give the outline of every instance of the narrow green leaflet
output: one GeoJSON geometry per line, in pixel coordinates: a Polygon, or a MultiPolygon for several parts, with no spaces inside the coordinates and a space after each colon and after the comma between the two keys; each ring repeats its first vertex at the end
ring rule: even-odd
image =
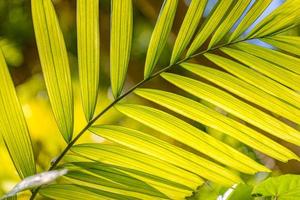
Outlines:
{"type": "Polygon", "coordinates": [[[99,82],[100,64],[100,44],[99,21],[99,0],[94,0],[90,1],[86,0],[77,0],[77,32],[78,54],[79,76],[80,81],[82,102],[85,116],[88,122],[93,116],[97,100],[99,82]]]}
{"type": "Polygon", "coordinates": [[[150,174],[159,177],[163,178],[172,182],[177,182],[177,186],[184,189],[189,189],[188,185],[190,185],[189,177],[190,172],[181,169],[177,167],[155,158],[151,156],[145,156],[145,154],[138,152],[122,146],[113,145],[109,144],[81,144],[73,147],[72,151],[78,154],[88,158],[92,160],[108,164],[129,168],[150,174]],[[181,184],[187,185],[184,188],[181,184]]]}
{"type": "Polygon", "coordinates": [[[255,186],[252,192],[252,195],[255,196],[270,197],[274,197],[271,199],[286,200],[295,200],[300,198],[300,176],[298,175],[286,174],[288,175],[284,175],[276,177],[271,177],[255,186]]]}
{"type": "Polygon", "coordinates": [[[132,0],[112,0],[111,11],[111,30],[110,53],[110,72],[112,92],[115,98],[119,97],[122,91],[123,87],[126,77],[130,55],[132,39],[133,25],[133,16],[132,0]]]}
{"type": "MultiPolygon", "coordinates": [[[[244,42],[239,42],[241,43],[234,44],[233,47],[237,48],[251,54],[261,58],[278,65],[295,73],[300,74],[300,69],[299,67],[300,59],[293,56],[291,56],[281,52],[267,48],[252,44],[244,42]]],[[[299,39],[299,43],[300,45],[300,41],[299,39]]]]}
{"type": "Polygon", "coordinates": [[[226,58],[217,55],[206,53],[205,56],[206,57],[210,60],[215,63],[220,67],[241,79],[272,95],[277,97],[282,100],[285,101],[298,108],[300,108],[300,95],[296,92],[267,77],[259,73],[254,70],[243,65],[226,58]]]}
{"type": "Polygon", "coordinates": [[[53,184],[55,185],[50,185],[42,188],[39,192],[42,196],[53,199],[58,200],[88,200],[86,199],[93,200],[138,200],[138,198],[117,194],[96,189],[84,186],[67,184],[53,184]]]}
{"type": "Polygon", "coordinates": [[[254,86],[235,77],[227,73],[211,68],[195,64],[185,63],[181,65],[186,69],[210,81],[231,92],[247,100],[279,115],[299,124],[300,124],[300,110],[289,104],[259,89],[254,86]]]}
{"type": "MultiPolygon", "coordinates": [[[[135,130],[117,126],[107,125],[102,126],[95,126],[90,129],[93,133],[97,134],[110,140],[146,154],[150,155],[167,162],[175,165],[188,171],[190,171],[214,182],[224,185],[230,186],[236,183],[241,181],[238,176],[237,176],[228,170],[212,162],[202,158],[194,154],[179,148],[175,146],[144,133],[135,130]]],[[[189,178],[193,181],[189,184],[195,189],[203,182],[199,177],[195,175],[189,174],[189,178]]]]}
{"type": "Polygon", "coordinates": [[[222,22],[213,35],[211,40],[210,41],[208,48],[209,49],[217,44],[218,42],[222,40],[225,35],[229,32],[232,27],[237,21],[243,13],[248,6],[250,4],[251,0],[238,0],[230,12],[222,22]]]}
{"type": "Polygon", "coordinates": [[[178,2],[178,0],[165,0],[160,12],[160,14],[158,18],[154,29],[152,34],[148,48],[145,64],[144,74],[144,78],[146,79],[150,77],[164,48],[164,47],[167,42],[168,37],[172,27],[175,15],[178,2]]]}
{"type": "Polygon", "coordinates": [[[3,138],[9,153],[16,169],[19,175],[22,179],[28,176],[35,174],[36,170],[33,151],[30,137],[25,119],[23,114],[22,109],[17,97],[12,79],[11,79],[1,48],[0,49],[0,109],[1,114],[0,117],[0,128],[1,126],[0,134],[3,138]]]}
{"type": "MultiPolygon", "coordinates": [[[[103,163],[121,167],[126,169],[132,169],[132,173],[127,173],[130,175],[137,175],[139,176],[132,176],[146,182],[150,184],[149,179],[155,178],[154,183],[150,183],[153,187],[159,185],[164,188],[169,188],[168,190],[174,191],[171,194],[175,196],[188,196],[192,194],[192,190],[189,186],[188,175],[189,172],[160,160],[148,155],[148,156],[139,152],[120,146],[108,144],[81,144],[73,147],[72,151],[80,155],[88,158],[95,161],[103,163]],[[160,177],[158,179],[154,177],[160,177]]],[[[166,194],[163,190],[159,190],[169,196],[171,193],[166,194]]]]}
{"type": "Polygon", "coordinates": [[[288,87],[294,90],[299,91],[300,89],[300,75],[296,74],[292,72],[267,61],[261,58],[255,56],[246,52],[238,50],[231,48],[222,48],[222,51],[227,54],[233,58],[250,67],[259,72],[288,87]]]}
{"type": "Polygon", "coordinates": [[[205,154],[217,161],[233,168],[239,171],[250,174],[259,171],[269,171],[268,169],[252,160],[246,156],[236,150],[205,133],[191,125],[169,114],[159,110],[145,106],[128,104],[115,106],[117,109],[124,114],[154,129],[185,144],[204,154],[205,154]]]}
{"type": "Polygon", "coordinates": [[[32,15],[35,33],[39,54],[44,77],[47,88],[50,101],[55,118],[60,131],[66,142],[71,141],[73,130],[73,120],[74,116],[73,99],[71,78],[67,53],[62,33],[60,29],[56,14],[51,0],[32,0],[32,15]]]}
{"type": "Polygon", "coordinates": [[[261,40],[270,44],[282,50],[299,56],[300,54],[300,37],[296,36],[272,36],[274,37],[266,38],[261,39],[261,40]]]}
{"type": "Polygon", "coordinates": [[[67,167],[70,171],[66,176],[72,183],[76,184],[80,184],[88,186],[91,185],[96,188],[101,190],[110,191],[116,193],[132,196],[143,199],[152,197],[161,198],[169,198],[150,185],[142,181],[130,176],[124,172],[115,168],[111,166],[95,162],[76,162],[74,163],[69,163],[64,165],[64,167],[67,167]]]}
{"type": "Polygon", "coordinates": [[[264,11],[270,4],[273,1],[271,0],[257,0],[241,21],[230,36],[228,42],[230,42],[234,41],[240,37],[255,21],[264,11]]]}
{"type": "Polygon", "coordinates": [[[175,42],[171,58],[170,64],[175,64],[186,48],[191,40],[198,26],[200,21],[207,2],[207,0],[192,0],[190,4],[187,12],[180,29],[175,42]]]}
{"type": "MultiPolygon", "coordinates": [[[[298,159],[297,155],[296,155],[288,149],[273,141],[267,137],[244,125],[232,119],[227,117],[212,109],[202,104],[182,96],[168,92],[158,90],[148,89],[140,89],[136,91],[136,94],[154,102],[182,115],[214,129],[222,132],[233,137],[238,140],[272,157],[281,161],[286,162],[290,159],[298,159]]],[[[197,66],[198,69],[201,66],[197,66]]]]}
{"type": "Polygon", "coordinates": [[[189,57],[193,55],[209,37],[213,32],[222,20],[233,1],[234,0],[222,0],[217,4],[215,9],[212,13],[207,19],[207,20],[204,24],[200,29],[192,43],[187,52],[186,57],[189,57]]]}
{"type": "Polygon", "coordinates": [[[299,131],[291,127],[268,114],[242,101],[228,93],[217,88],[202,82],[189,78],[174,74],[165,73],[161,76],[176,86],[194,95],[195,96],[211,103],[238,117],[243,120],[277,137],[294,144],[300,145],[300,136],[299,131]]]}
{"type": "Polygon", "coordinates": [[[284,31],[296,26],[300,23],[300,5],[298,0],[290,0],[286,1],[280,6],[261,21],[254,27],[246,37],[247,38],[251,38],[264,37],[270,35],[272,35],[279,32],[284,32],[284,31]]]}

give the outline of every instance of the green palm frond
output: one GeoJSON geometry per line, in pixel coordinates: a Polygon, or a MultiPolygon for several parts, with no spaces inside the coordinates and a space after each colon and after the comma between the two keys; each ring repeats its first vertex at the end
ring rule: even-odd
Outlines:
{"type": "Polygon", "coordinates": [[[100,66],[100,41],[99,18],[99,1],[94,1],[90,2],[86,0],[82,0],[77,2],[77,17],[78,49],[78,60],[79,74],[81,90],[82,102],[85,115],[87,121],[91,120],[93,116],[96,105],[98,93],[99,80],[100,66]]]}
{"type": "Polygon", "coordinates": [[[52,4],[51,0],[32,0],[32,16],[35,30],[36,40],[39,52],[40,59],[44,77],[47,88],[50,101],[55,118],[60,131],[66,142],[68,142],[72,139],[73,129],[73,118],[74,113],[73,102],[73,96],[71,78],[67,53],[62,33],[60,29],[54,8],[52,4]]]}
{"type": "Polygon", "coordinates": [[[0,49],[0,108],[1,114],[0,116],[1,134],[15,167],[20,177],[23,178],[32,175],[36,173],[36,169],[32,146],[28,130],[21,106],[18,100],[17,95],[6,64],[1,47],[0,49]]]}
{"type": "Polygon", "coordinates": [[[150,76],[153,72],[155,66],[163,50],[168,38],[169,34],[171,30],[176,11],[178,0],[166,0],[162,8],[158,19],[152,34],[149,45],[148,49],[145,63],[144,78],[146,79],[150,77],[150,76]]]}
{"type": "Polygon", "coordinates": [[[132,4],[131,0],[125,0],[121,1],[112,1],[111,18],[111,34],[110,55],[111,85],[113,94],[115,98],[119,97],[122,91],[126,76],[130,56],[133,26],[132,17],[133,19],[132,8],[132,4]]]}
{"type": "MultiPolygon", "coordinates": [[[[206,19],[201,19],[207,1],[192,0],[178,33],[170,60],[170,64],[155,72],[156,66],[169,37],[177,8],[178,1],[165,0],[154,28],[149,45],[144,68],[144,79],[127,91],[123,91],[131,50],[133,23],[132,0],[112,0],[110,55],[110,73],[112,92],[116,99],[102,111],[93,117],[96,103],[99,78],[99,45],[98,0],[78,0],[77,19],[78,31],[79,74],[83,107],[88,124],[72,139],[73,121],[73,111],[72,88],[66,49],[51,0],[32,0],[33,20],[41,63],[54,115],[61,132],[68,144],[49,169],[66,168],[70,171],[63,178],[63,184],[57,183],[33,190],[32,200],[38,194],[55,199],[183,199],[191,195],[208,180],[226,186],[242,182],[240,174],[254,174],[258,172],[270,172],[268,168],[192,124],[191,120],[214,130],[219,131],[264,154],[283,162],[300,159],[295,153],[278,143],[278,139],[300,146],[300,131],[295,127],[300,124],[299,64],[300,40],[298,36],[285,36],[284,32],[300,24],[300,0],[288,0],[263,19],[251,29],[253,24],[267,8],[271,1],[256,0],[252,5],[250,0],[220,0],[206,19]],[[140,131],[112,124],[96,126],[95,122],[111,108],[115,108],[121,113],[158,132],[154,135],[149,131],[140,131]],[[155,78],[160,78],[179,88],[176,92],[164,91],[159,88],[141,88],[155,78]],[[111,143],[74,144],[88,130],[110,141],[111,143]],[[124,98],[133,93],[160,106],[141,105],[134,102],[126,103],[121,102],[124,98]],[[247,42],[254,39],[274,45],[272,49],[247,42]],[[205,102],[223,110],[228,114],[221,113],[210,107],[205,102]],[[205,64],[196,62],[199,56],[207,60],[205,64]],[[171,71],[174,67],[182,70],[171,71]]],[[[12,159],[19,163],[24,160],[13,154],[12,159]]],[[[3,78],[9,77],[6,71],[3,78]]],[[[23,149],[29,150],[23,143],[23,149]]]]}

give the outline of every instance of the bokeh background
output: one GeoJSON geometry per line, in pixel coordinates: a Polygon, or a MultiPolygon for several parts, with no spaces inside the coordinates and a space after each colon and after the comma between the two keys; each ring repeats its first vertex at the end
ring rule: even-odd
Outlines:
{"type": "MultiPolygon", "coordinates": [[[[33,142],[38,171],[44,171],[49,167],[50,163],[62,150],[66,146],[59,132],[54,120],[46,90],[40,65],[35,41],[31,16],[30,0],[0,0],[0,46],[3,50],[12,76],[17,89],[18,94],[28,125],[33,142]]],[[[142,79],[145,57],[149,40],[163,0],[133,0],[134,6],[134,32],[131,56],[125,90],[142,79]]],[[[68,52],[73,81],[75,97],[75,134],[86,124],[81,105],[79,90],[77,62],[76,25],[76,0],[53,0],[64,36],[68,52]]],[[[113,100],[110,90],[109,69],[110,0],[100,0],[101,61],[101,74],[97,113],[113,100]]],[[[286,164],[277,162],[221,133],[207,128],[190,121],[194,125],[219,138],[262,163],[273,169],[275,174],[300,172],[300,164],[292,161],[286,164]]],[[[0,138],[0,196],[12,188],[19,180],[3,143],[0,138]]],[[[189,0],[180,0],[172,32],[168,43],[159,62],[158,66],[167,66],[169,61],[173,43],[187,8],[189,0]]],[[[98,123],[113,123],[145,130],[154,134],[158,134],[136,122],[125,117],[112,109],[98,123]]],[[[202,199],[215,198],[224,188],[211,184],[201,191],[202,199]],[[207,193],[209,197],[204,197],[207,193]]],[[[146,87],[158,87],[162,89],[171,91],[177,89],[157,77],[146,87]]],[[[92,141],[103,142],[102,138],[87,133],[78,142],[88,142],[92,141]]],[[[244,177],[245,181],[253,182],[265,178],[269,174],[259,174],[254,177],[244,177]]],[[[275,0],[264,14],[265,16],[283,2],[282,0],[275,0]]],[[[145,104],[150,104],[131,94],[125,101],[138,102],[145,104]]],[[[217,0],[209,0],[204,16],[207,16],[217,0]]],[[[196,61],[203,64],[208,64],[206,60],[200,57],[196,61]]],[[[289,32],[294,35],[299,33],[299,28],[295,28],[289,32]]],[[[300,153],[300,149],[285,143],[296,152],[300,153]]]]}

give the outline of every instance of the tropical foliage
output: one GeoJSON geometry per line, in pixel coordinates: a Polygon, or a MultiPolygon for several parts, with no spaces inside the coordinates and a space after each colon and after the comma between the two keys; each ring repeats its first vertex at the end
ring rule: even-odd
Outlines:
{"type": "MultiPolygon", "coordinates": [[[[262,153],[279,161],[300,160],[296,154],[277,141],[282,140],[300,147],[300,132],[298,128],[300,121],[300,58],[300,37],[284,34],[300,23],[300,0],[287,0],[266,17],[255,23],[272,1],[268,0],[219,0],[208,17],[203,17],[207,0],[192,0],[185,15],[175,41],[169,65],[158,68],[157,64],[169,38],[177,8],[178,0],[164,0],[148,46],[144,69],[144,78],[130,89],[123,90],[130,58],[133,32],[133,6],[131,0],[111,0],[110,74],[113,102],[99,113],[95,113],[99,84],[100,63],[99,0],[77,0],[77,32],[79,76],[83,109],[86,119],[86,126],[78,133],[74,133],[74,102],[71,76],[67,52],[63,36],[56,13],[51,0],[31,0],[33,23],[40,60],[47,89],[54,116],[62,136],[66,143],[66,147],[54,161],[48,171],[37,175],[29,132],[4,58],[0,51],[0,117],[1,133],[19,176],[24,180],[7,196],[14,196],[17,192],[32,188],[32,200],[37,194],[54,199],[184,199],[194,194],[200,186],[209,181],[228,187],[244,182],[240,174],[254,174],[258,172],[271,172],[267,167],[210,134],[211,130],[221,132],[262,153]],[[161,134],[157,135],[115,124],[97,125],[96,121],[112,108],[161,134]],[[179,88],[173,92],[144,86],[158,77],[179,88]],[[88,131],[107,139],[111,143],[88,143],[74,144],[88,131]],[[148,106],[130,102],[124,103],[124,99],[133,93],[160,106],[148,106]],[[206,63],[196,63],[194,58],[202,56],[208,59],[206,63]],[[272,45],[272,49],[257,44],[258,40],[272,45]],[[193,121],[203,125],[204,129],[197,127],[193,121]],[[174,139],[175,143],[162,138],[174,139]]],[[[265,188],[275,184],[277,180],[266,182],[253,190],[253,194],[272,196],[265,188]]],[[[289,179],[291,184],[297,185],[300,180],[289,179]]]]}

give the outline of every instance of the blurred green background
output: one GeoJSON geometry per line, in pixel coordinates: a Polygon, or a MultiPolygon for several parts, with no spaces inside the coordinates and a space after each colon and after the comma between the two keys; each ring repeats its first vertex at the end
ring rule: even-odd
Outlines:
{"type": "MultiPolygon", "coordinates": [[[[61,152],[65,145],[56,125],[51,110],[40,66],[34,35],[31,16],[30,0],[0,0],[0,46],[3,50],[12,75],[23,110],[26,118],[33,142],[38,171],[45,171],[49,166],[51,161],[61,152]]],[[[132,50],[125,90],[142,79],[145,56],[149,39],[163,0],[134,0],[134,33],[132,50]]],[[[86,124],[82,110],[78,84],[76,32],[76,0],[53,0],[64,36],[68,51],[74,87],[75,99],[75,134],[86,124]]],[[[110,91],[109,68],[109,34],[110,0],[100,0],[101,59],[101,74],[97,113],[112,101],[112,96],[110,91]]],[[[255,151],[219,132],[212,130],[190,121],[200,128],[233,146],[274,170],[275,174],[300,172],[300,164],[296,162],[280,163],[260,153],[255,151]]],[[[12,188],[19,180],[1,138],[0,141],[0,196],[12,188]]],[[[169,42],[157,66],[167,66],[173,43],[187,8],[188,0],[181,0],[169,42]]],[[[98,123],[112,123],[151,131],[156,134],[153,130],[149,130],[136,122],[125,117],[114,110],[110,110],[98,123]]],[[[172,86],[157,78],[146,86],[151,87],[158,87],[165,90],[176,90],[172,86]]],[[[225,189],[215,185],[203,188],[202,195],[208,194],[213,199],[214,195],[225,189]]],[[[89,141],[103,141],[103,139],[87,133],[78,142],[89,141]]],[[[244,177],[244,179],[253,182],[265,178],[269,174],[260,174],[254,177],[244,177]]],[[[149,103],[142,100],[131,94],[125,101],[141,102],[145,104],[149,103]]],[[[271,11],[283,1],[275,0],[270,9],[271,11]]],[[[216,1],[210,0],[206,12],[208,13],[216,1]]],[[[300,149],[285,143],[295,152],[300,153],[300,149]]],[[[201,57],[195,59],[203,64],[208,62],[201,57]]],[[[295,28],[292,32],[299,32],[295,28]]],[[[26,193],[23,198],[26,199],[26,193]]]]}

